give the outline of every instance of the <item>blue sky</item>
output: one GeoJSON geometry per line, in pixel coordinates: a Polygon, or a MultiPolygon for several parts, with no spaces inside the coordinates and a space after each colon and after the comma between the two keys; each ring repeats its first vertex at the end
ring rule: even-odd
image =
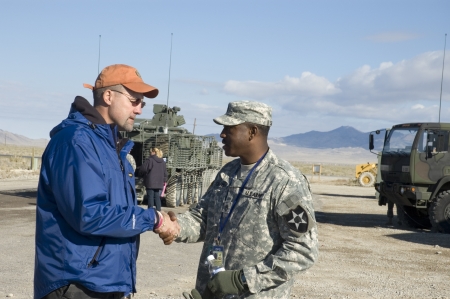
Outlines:
{"type": "MultiPolygon", "coordinates": [[[[145,81],[160,89],[159,97],[147,102],[165,104],[167,100],[171,36],[173,32],[173,43],[169,106],[180,106],[187,123],[185,127],[191,132],[196,119],[195,134],[219,133],[222,128],[212,123],[212,118],[225,113],[228,101],[252,100],[265,102],[273,107],[273,125],[270,136],[279,137],[315,130],[328,131],[344,125],[366,132],[404,122],[429,122],[438,120],[445,33],[450,33],[450,1],[360,1],[284,1],[100,1],[11,1],[1,1],[0,20],[0,129],[32,138],[48,138],[49,131],[65,117],[75,96],[80,95],[91,101],[91,91],[82,87],[83,83],[93,84],[98,74],[99,34],[101,38],[100,69],[110,64],[123,63],[136,67],[145,81]]],[[[441,121],[450,123],[450,40],[448,36],[443,87],[441,121]]],[[[150,104],[140,117],[152,118],[152,109],[150,104]]]]}

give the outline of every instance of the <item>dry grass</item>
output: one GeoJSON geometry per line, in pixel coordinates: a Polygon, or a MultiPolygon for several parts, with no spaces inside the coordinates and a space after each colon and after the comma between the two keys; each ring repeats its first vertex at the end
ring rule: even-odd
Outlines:
{"type": "MultiPolygon", "coordinates": [[[[36,176],[39,174],[39,170],[31,170],[31,162],[29,158],[24,158],[21,156],[32,156],[34,151],[34,157],[41,157],[45,149],[43,148],[9,145],[0,144],[0,155],[14,155],[11,157],[0,157],[0,179],[36,176]]],[[[334,164],[322,163],[321,176],[326,176],[339,177],[339,179],[333,180],[318,180],[318,176],[316,173],[312,181],[315,183],[324,183],[338,185],[347,185],[354,186],[358,185],[354,177],[355,173],[355,165],[343,164],[334,164]]],[[[291,164],[307,176],[310,177],[313,175],[313,163],[290,161],[291,164]]],[[[223,165],[233,160],[224,156],[223,165]]]]}
{"type": "MultiPolygon", "coordinates": [[[[344,177],[353,178],[355,175],[355,169],[356,165],[340,164],[327,164],[321,163],[321,176],[329,176],[344,177]]],[[[290,161],[292,165],[300,170],[303,174],[308,175],[313,175],[313,163],[309,163],[290,161]]]]}
{"type": "Polygon", "coordinates": [[[356,165],[342,164],[333,164],[321,163],[321,176],[330,177],[340,177],[334,180],[326,179],[320,179],[319,175],[316,172],[313,177],[313,164],[309,163],[290,161],[291,164],[298,169],[304,174],[309,177],[311,182],[322,184],[342,185],[353,186],[359,186],[359,185],[355,177],[355,169],[356,165]]]}
{"type": "MultiPolygon", "coordinates": [[[[325,176],[348,177],[349,179],[353,179],[355,175],[355,169],[356,165],[344,164],[337,164],[321,163],[321,176],[325,176]]],[[[308,176],[313,175],[313,164],[311,163],[300,162],[294,161],[289,161],[294,167],[298,169],[304,174],[308,176]]],[[[227,157],[223,158],[223,165],[233,160],[227,157]]]]}
{"type": "Polygon", "coordinates": [[[0,179],[15,178],[35,178],[39,174],[39,170],[31,170],[31,158],[25,158],[24,156],[32,157],[34,149],[34,157],[41,157],[44,150],[44,148],[36,148],[24,146],[8,145],[4,145],[0,145],[0,155],[13,155],[11,156],[0,156],[0,179]]]}
{"type": "Polygon", "coordinates": [[[313,177],[315,178],[308,180],[311,182],[309,183],[320,184],[330,185],[349,186],[360,186],[356,179],[352,179],[348,178],[349,179],[344,178],[340,179],[330,180],[319,179],[318,177],[313,177]]]}
{"type": "Polygon", "coordinates": [[[0,144],[0,154],[7,155],[28,156],[32,156],[33,150],[34,149],[35,156],[38,157],[42,156],[43,152],[44,152],[45,148],[22,146],[4,144],[0,144]]]}
{"type": "MultiPolygon", "coordinates": [[[[313,173],[313,163],[309,163],[294,161],[289,161],[294,167],[298,169],[309,178],[311,182],[318,183],[338,185],[359,186],[359,185],[355,177],[355,169],[356,165],[346,164],[341,164],[321,163],[321,176],[328,177],[339,177],[334,180],[326,179],[319,180],[318,174],[314,174],[314,176],[311,180],[313,173]]],[[[227,157],[223,159],[223,164],[229,163],[232,159],[227,157]]],[[[314,165],[318,165],[315,162],[314,165]]]]}

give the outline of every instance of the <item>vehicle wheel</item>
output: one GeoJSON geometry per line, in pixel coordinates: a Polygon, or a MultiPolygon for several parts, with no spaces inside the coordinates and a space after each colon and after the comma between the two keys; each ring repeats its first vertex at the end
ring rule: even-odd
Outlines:
{"type": "Polygon", "coordinates": [[[165,195],[166,193],[166,203],[167,207],[176,207],[177,201],[177,191],[178,175],[176,174],[172,176],[168,179],[165,195]]]}
{"type": "Polygon", "coordinates": [[[409,206],[403,206],[403,214],[398,208],[397,211],[399,219],[402,221],[402,224],[406,225],[411,228],[423,228],[427,229],[431,228],[431,225],[430,220],[427,214],[421,212],[417,209],[415,207],[409,206]]]}
{"type": "Polygon", "coordinates": [[[374,185],[375,179],[374,175],[370,172],[362,172],[358,179],[360,185],[364,187],[371,187],[374,185]]]}
{"type": "Polygon", "coordinates": [[[429,208],[429,218],[434,231],[445,233],[450,233],[450,191],[444,191],[439,193],[437,197],[434,199],[429,208]]]}

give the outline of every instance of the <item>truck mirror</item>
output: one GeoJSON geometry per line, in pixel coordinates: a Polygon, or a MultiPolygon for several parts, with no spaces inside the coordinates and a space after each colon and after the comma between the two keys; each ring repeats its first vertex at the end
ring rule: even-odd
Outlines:
{"type": "Polygon", "coordinates": [[[374,148],[374,138],[372,134],[370,134],[369,137],[369,150],[373,150],[374,148]]]}

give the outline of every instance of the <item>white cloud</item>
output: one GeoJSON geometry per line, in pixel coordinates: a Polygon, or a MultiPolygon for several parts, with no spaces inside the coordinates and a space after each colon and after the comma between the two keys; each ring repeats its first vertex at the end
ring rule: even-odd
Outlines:
{"type": "MultiPolygon", "coordinates": [[[[375,67],[364,65],[334,81],[314,73],[304,71],[298,76],[288,75],[272,82],[230,80],[224,83],[184,80],[183,94],[174,97],[171,104],[181,107],[187,123],[186,128],[192,130],[196,121],[196,133],[220,132],[220,128],[212,122],[212,118],[225,113],[228,101],[247,99],[266,102],[274,108],[274,126],[270,136],[283,136],[313,130],[329,130],[344,125],[350,125],[365,132],[398,123],[411,122],[437,121],[439,117],[439,103],[443,52],[425,52],[411,59],[394,62],[383,62],[375,67]],[[199,92],[209,96],[199,97],[199,92]]],[[[29,87],[25,84],[0,81],[0,128],[26,136],[33,137],[31,131],[40,132],[36,137],[46,137],[50,129],[67,115],[74,93],[60,94],[49,92],[45,89],[29,87]],[[16,129],[23,125],[22,132],[16,129]],[[31,126],[28,121],[36,121],[31,126]]],[[[450,122],[450,67],[446,67],[444,75],[442,101],[441,120],[450,122]]],[[[152,117],[151,109],[140,117],[152,117]]],[[[450,55],[447,55],[446,66],[450,65],[450,55]]]]}
{"type": "Polygon", "coordinates": [[[415,39],[420,38],[420,35],[415,33],[403,32],[385,32],[377,34],[376,34],[365,37],[366,40],[368,40],[379,43],[386,43],[399,42],[411,40],[415,39]]]}
{"type": "MultiPolygon", "coordinates": [[[[372,69],[368,66],[364,66],[352,73],[340,79],[336,82],[336,86],[343,90],[341,96],[345,102],[350,103],[360,102],[362,97],[366,100],[390,103],[395,103],[417,101],[434,101],[439,94],[442,68],[442,52],[429,52],[417,56],[409,60],[404,60],[394,64],[390,62],[381,64],[379,68],[372,69]]],[[[450,82],[449,74],[446,78],[446,82],[450,82]]]]}
{"type": "Polygon", "coordinates": [[[325,78],[321,77],[309,72],[303,72],[299,78],[286,76],[281,80],[277,82],[242,81],[244,82],[232,80],[226,82],[224,86],[224,91],[227,93],[250,98],[259,99],[264,99],[279,96],[289,96],[302,94],[305,97],[319,97],[332,95],[341,92],[334,85],[325,78]]]}
{"type": "MultiPolygon", "coordinates": [[[[430,121],[437,120],[441,77],[443,55],[442,51],[424,53],[413,58],[395,63],[391,62],[383,62],[376,68],[365,65],[333,82],[309,72],[305,72],[298,78],[288,76],[277,82],[239,81],[229,81],[225,83],[224,88],[225,93],[267,102],[297,116],[336,117],[364,120],[371,119],[397,123],[410,120],[430,121]]],[[[444,75],[444,86],[443,99],[450,101],[450,72],[448,68],[444,75]]],[[[446,63],[450,63],[448,56],[446,63]]]]}

